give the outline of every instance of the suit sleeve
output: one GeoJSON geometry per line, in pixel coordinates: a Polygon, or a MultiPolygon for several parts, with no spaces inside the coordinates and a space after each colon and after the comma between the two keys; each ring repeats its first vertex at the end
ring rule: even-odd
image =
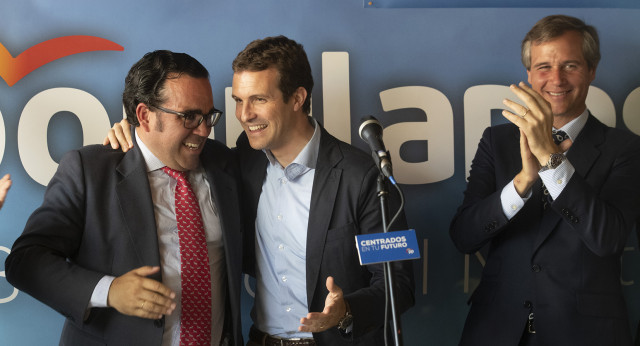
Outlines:
{"type": "Polygon", "coordinates": [[[608,138],[613,143],[602,147],[600,155],[589,173],[584,177],[577,171],[551,206],[562,218],[563,222],[569,224],[590,251],[601,257],[613,255],[619,256],[626,245],[629,234],[632,229],[640,211],[640,180],[638,176],[640,169],[640,138],[636,136],[630,136],[612,135],[624,139],[620,140],[608,138]]]}
{"type": "Polygon", "coordinates": [[[43,203],[29,218],[22,234],[13,245],[12,251],[6,260],[6,278],[12,285],[48,305],[73,321],[81,322],[95,286],[103,274],[86,269],[74,263],[73,258],[83,239],[85,204],[85,195],[84,177],[80,155],[76,150],[63,157],[55,174],[46,190],[43,203]]]}
{"type": "MultiPolygon", "coordinates": [[[[561,221],[569,225],[589,250],[598,256],[619,255],[623,249],[631,229],[640,209],[640,180],[636,179],[640,168],[640,149],[639,138],[617,130],[610,129],[602,145],[593,148],[591,143],[575,143],[590,148],[579,152],[587,152],[589,156],[568,154],[571,162],[579,167],[551,207],[561,217],[561,221]]],[[[463,202],[453,219],[450,229],[451,238],[458,249],[465,253],[473,253],[507,228],[509,222],[502,212],[500,204],[500,193],[502,186],[514,177],[496,168],[505,166],[504,162],[497,163],[496,153],[500,152],[492,138],[492,129],[487,129],[483,135],[473,162],[468,183],[463,202]]],[[[535,203],[536,197],[526,203],[535,203]]]]}
{"type": "MultiPolygon", "coordinates": [[[[464,253],[473,253],[481,248],[494,237],[500,233],[509,222],[503,212],[500,198],[500,194],[504,184],[500,186],[497,177],[495,160],[491,137],[491,128],[487,128],[484,132],[479,144],[476,154],[472,162],[470,174],[462,205],[458,209],[450,226],[450,235],[457,249],[464,253]]],[[[510,182],[514,177],[505,177],[504,182],[510,182]]]]}
{"type": "MultiPolygon", "coordinates": [[[[366,269],[371,273],[369,286],[345,295],[354,317],[352,337],[356,338],[382,325],[384,320],[385,284],[383,264],[366,265],[366,269]]],[[[375,166],[367,172],[361,187],[361,192],[358,198],[359,214],[358,225],[360,234],[369,233],[378,233],[383,232],[383,228],[379,202],[377,195],[377,178],[379,174],[375,166]]],[[[413,273],[412,261],[400,261],[391,263],[395,276],[394,292],[396,299],[396,309],[399,315],[415,304],[415,287],[413,273]]],[[[389,196],[388,200],[389,222],[398,209],[400,202],[400,198],[394,187],[388,186],[389,196]]],[[[405,216],[403,211],[391,230],[407,230],[407,225],[405,216]]]]}

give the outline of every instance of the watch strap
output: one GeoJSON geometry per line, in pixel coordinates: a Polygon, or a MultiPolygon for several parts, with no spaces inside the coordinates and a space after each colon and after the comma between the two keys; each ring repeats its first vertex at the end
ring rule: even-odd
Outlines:
{"type": "Polygon", "coordinates": [[[345,303],[346,309],[345,313],[343,316],[338,322],[337,328],[341,331],[343,332],[347,332],[348,328],[352,325],[353,321],[353,316],[351,313],[350,307],[347,301],[345,299],[345,303]]]}

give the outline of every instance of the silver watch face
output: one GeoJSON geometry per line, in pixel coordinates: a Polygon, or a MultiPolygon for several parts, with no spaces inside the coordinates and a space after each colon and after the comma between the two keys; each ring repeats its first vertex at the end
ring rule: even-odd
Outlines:
{"type": "Polygon", "coordinates": [[[555,153],[550,155],[550,158],[548,163],[547,166],[549,169],[554,169],[556,168],[564,161],[565,157],[562,153],[555,153]]]}
{"type": "Polygon", "coordinates": [[[338,323],[338,328],[344,330],[346,330],[353,322],[353,315],[347,312],[343,317],[338,323]]]}

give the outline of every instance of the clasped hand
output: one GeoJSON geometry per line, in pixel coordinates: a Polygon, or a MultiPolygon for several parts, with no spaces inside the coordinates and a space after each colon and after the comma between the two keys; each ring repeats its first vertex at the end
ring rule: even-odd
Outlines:
{"type": "MultiPolygon", "coordinates": [[[[567,150],[555,144],[551,135],[554,119],[551,106],[539,93],[527,86],[523,81],[518,85],[511,85],[510,88],[520,100],[524,102],[524,106],[508,99],[503,100],[503,104],[513,111],[503,110],[502,115],[518,127],[520,131],[520,150],[522,162],[522,171],[515,177],[514,182],[517,192],[522,196],[526,195],[533,184],[538,178],[538,173],[541,167],[547,163],[551,154],[567,150]]],[[[570,141],[562,145],[567,147],[571,145],[570,141]]]]}

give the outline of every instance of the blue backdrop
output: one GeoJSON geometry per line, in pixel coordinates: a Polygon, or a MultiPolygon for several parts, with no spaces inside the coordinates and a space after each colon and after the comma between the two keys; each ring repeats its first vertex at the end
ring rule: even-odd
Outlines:
{"type": "MultiPolygon", "coordinates": [[[[541,2],[513,1],[481,1],[485,7],[469,8],[443,8],[438,2],[338,0],[233,0],[160,0],[95,2],[78,0],[1,1],[0,6],[0,110],[0,174],[11,173],[14,183],[0,216],[0,345],[57,345],[63,319],[59,314],[9,285],[4,278],[4,259],[31,212],[41,203],[45,187],[63,153],[86,144],[101,142],[110,124],[122,118],[121,94],[127,69],[147,51],[162,49],[189,52],[211,71],[215,105],[226,113],[214,130],[215,138],[232,146],[239,131],[229,97],[232,76],[231,63],[236,54],[251,40],[282,33],[304,44],[314,72],[313,115],[341,139],[367,149],[356,133],[362,115],[374,115],[385,125],[385,141],[393,157],[396,174],[408,200],[406,210],[411,227],[416,229],[423,257],[415,262],[417,306],[402,316],[406,345],[456,345],[468,308],[466,301],[480,278],[483,255],[464,256],[456,251],[448,236],[448,224],[462,198],[468,166],[484,126],[504,121],[497,110],[503,97],[513,97],[505,86],[527,79],[520,61],[520,41],[531,26],[545,15],[561,13],[577,16],[596,26],[600,33],[603,56],[588,101],[589,108],[608,124],[640,133],[640,13],[635,2],[623,1],[610,2],[594,1],[590,9],[580,0],[563,0],[564,8],[536,8],[541,2]],[[96,50],[67,56],[35,68],[17,56],[42,42],[77,35],[95,36],[113,42],[123,49],[96,50]]],[[[623,257],[623,283],[632,323],[640,320],[640,254],[634,234],[623,257]]],[[[244,293],[244,326],[249,326],[250,293],[244,293]]],[[[39,46],[40,52],[57,53],[55,46],[39,46]]],[[[469,6],[467,2],[448,2],[449,6],[469,6]]]]}

